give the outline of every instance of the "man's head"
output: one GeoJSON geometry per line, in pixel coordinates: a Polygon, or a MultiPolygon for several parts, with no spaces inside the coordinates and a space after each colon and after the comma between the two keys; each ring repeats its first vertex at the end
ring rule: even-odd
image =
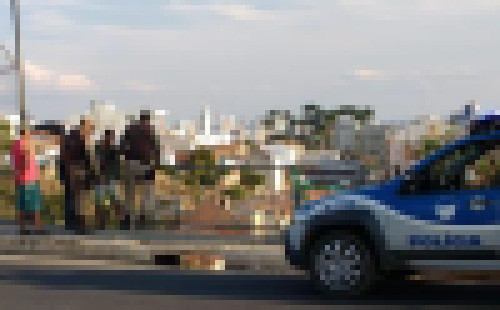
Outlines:
{"type": "Polygon", "coordinates": [[[26,140],[30,140],[31,136],[31,131],[29,127],[24,125],[20,131],[20,135],[22,139],[26,140]]]}
{"type": "Polygon", "coordinates": [[[95,128],[94,123],[92,120],[88,119],[82,119],[80,122],[80,131],[86,135],[92,134],[94,132],[95,128]]]}
{"type": "Polygon", "coordinates": [[[147,110],[141,110],[139,122],[141,127],[146,127],[150,126],[151,120],[151,112],[147,110]]]}
{"type": "Polygon", "coordinates": [[[84,140],[86,144],[90,144],[91,143],[91,139],[93,135],[95,130],[95,126],[93,121],[90,119],[83,119],[80,121],[79,134],[80,132],[80,137],[84,140]]]}
{"type": "Polygon", "coordinates": [[[106,146],[110,146],[110,145],[114,144],[115,136],[113,130],[107,129],[104,134],[104,142],[106,146]]]}

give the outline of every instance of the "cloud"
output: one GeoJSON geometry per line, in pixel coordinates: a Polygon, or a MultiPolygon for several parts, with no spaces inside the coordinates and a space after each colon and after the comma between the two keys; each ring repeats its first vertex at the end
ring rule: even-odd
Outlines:
{"type": "Polygon", "coordinates": [[[468,0],[442,0],[438,1],[434,0],[421,0],[417,2],[419,7],[422,12],[433,13],[437,13],[447,15],[488,15],[494,13],[498,13],[500,10],[500,3],[496,0],[476,0],[472,1],[468,0]]]}
{"type": "Polygon", "coordinates": [[[385,71],[368,68],[356,68],[350,75],[359,80],[369,81],[380,80],[384,80],[388,78],[389,77],[385,71]]]}
{"type": "Polygon", "coordinates": [[[137,80],[131,80],[124,83],[126,84],[126,88],[133,91],[157,91],[162,89],[163,88],[158,85],[154,84],[143,81],[137,80]]]}
{"type": "Polygon", "coordinates": [[[79,6],[85,3],[85,0],[47,0],[42,2],[38,0],[23,0],[23,1],[22,5],[33,6],[40,6],[44,7],[51,6],[49,7],[59,6],[63,7],[70,6],[79,6]]]}
{"type": "Polygon", "coordinates": [[[34,10],[32,9],[27,12],[27,21],[28,27],[32,30],[49,33],[60,30],[73,24],[70,18],[58,10],[50,9],[34,10]]]}
{"type": "Polygon", "coordinates": [[[462,66],[445,67],[443,66],[436,66],[431,69],[421,72],[420,75],[425,76],[431,77],[452,78],[457,78],[478,77],[479,73],[475,67],[462,65],[462,66]]]}
{"type": "Polygon", "coordinates": [[[348,13],[352,15],[357,15],[371,18],[377,20],[402,20],[411,19],[434,16],[440,17],[445,16],[478,16],[500,14],[500,3],[496,0],[422,0],[410,1],[404,0],[400,1],[384,0],[338,0],[338,5],[348,13]]]}
{"type": "Polygon", "coordinates": [[[90,90],[95,88],[95,84],[94,81],[90,80],[84,75],[79,74],[81,75],[76,74],[78,75],[60,75],[59,78],[59,86],[61,89],[70,90],[90,90]]]}
{"type": "Polygon", "coordinates": [[[242,21],[247,21],[270,20],[275,20],[276,16],[268,11],[261,10],[257,10],[248,5],[217,5],[212,7],[212,10],[216,13],[220,15],[229,17],[235,20],[242,21]]]}
{"type": "Polygon", "coordinates": [[[166,10],[173,10],[181,12],[200,13],[210,13],[216,15],[230,18],[239,21],[254,21],[273,20],[277,19],[277,15],[273,12],[269,10],[259,10],[250,5],[242,4],[205,4],[201,5],[191,4],[176,4],[172,5],[167,5],[166,10]]]}
{"type": "Polygon", "coordinates": [[[25,72],[27,77],[31,80],[39,83],[40,84],[49,84],[53,81],[55,76],[55,72],[44,67],[45,66],[36,65],[32,64],[29,60],[25,60],[25,72]]]}
{"type": "Polygon", "coordinates": [[[361,81],[370,81],[409,80],[420,81],[428,79],[450,79],[471,78],[479,76],[478,70],[471,66],[461,65],[457,65],[453,66],[434,66],[430,68],[401,69],[395,70],[384,70],[367,67],[358,67],[353,70],[348,72],[346,75],[361,81]]]}
{"type": "Polygon", "coordinates": [[[28,79],[33,82],[35,86],[63,90],[91,90],[96,89],[96,85],[94,81],[91,80],[84,75],[80,74],[60,74],[53,70],[49,69],[44,66],[32,64],[29,60],[25,60],[25,72],[28,79]]]}

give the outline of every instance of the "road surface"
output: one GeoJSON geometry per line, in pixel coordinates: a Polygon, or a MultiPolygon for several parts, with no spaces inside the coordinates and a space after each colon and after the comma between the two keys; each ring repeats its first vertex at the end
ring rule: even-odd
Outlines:
{"type": "Polygon", "coordinates": [[[217,275],[202,273],[171,271],[67,271],[45,270],[13,270],[3,267],[0,271],[0,297],[2,309],[69,309],[105,309],[110,310],[143,309],[284,309],[471,309],[471,305],[487,309],[495,309],[500,305],[499,286],[453,286],[423,285],[417,282],[392,283],[371,296],[360,299],[335,299],[318,296],[310,287],[308,280],[300,276],[283,276],[217,275]]]}

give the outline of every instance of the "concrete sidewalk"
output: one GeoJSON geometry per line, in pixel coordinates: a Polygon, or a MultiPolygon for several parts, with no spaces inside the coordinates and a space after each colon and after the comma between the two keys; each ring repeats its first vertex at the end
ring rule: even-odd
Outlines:
{"type": "Polygon", "coordinates": [[[38,264],[43,265],[66,266],[114,269],[150,269],[244,271],[254,271],[259,273],[280,274],[297,274],[285,261],[284,250],[279,238],[264,238],[257,236],[180,235],[163,231],[104,231],[86,235],[76,235],[70,232],[66,232],[63,227],[46,227],[50,234],[41,236],[21,236],[17,234],[17,228],[13,222],[9,223],[0,223],[0,265],[19,265],[34,266],[38,264]]]}

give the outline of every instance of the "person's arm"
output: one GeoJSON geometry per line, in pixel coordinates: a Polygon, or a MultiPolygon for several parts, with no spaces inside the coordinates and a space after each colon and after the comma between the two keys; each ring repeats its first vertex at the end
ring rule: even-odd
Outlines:
{"type": "Polygon", "coordinates": [[[17,168],[16,170],[16,141],[12,141],[10,148],[10,166],[15,178],[17,179],[19,172],[17,168]]]}
{"type": "Polygon", "coordinates": [[[66,166],[64,161],[65,151],[65,141],[64,136],[60,137],[59,138],[59,155],[56,159],[56,164],[59,168],[59,180],[64,183],[65,172],[66,166]]]}
{"type": "Polygon", "coordinates": [[[96,158],[95,154],[92,154],[91,150],[86,149],[85,152],[86,153],[85,160],[85,168],[87,172],[88,170],[88,180],[89,184],[85,184],[91,186],[95,185],[98,180],[99,174],[99,165],[96,159],[96,158]]]}
{"type": "Polygon", "coordinates": [[[95,167],[96,181],[101,184],[103,184],[105,180],[105,173],[106,169],[105,154],[103,154],[103,150],[102,150],[100,145],[98,145],[97,147],[96,145],[95,156],[95,162],[96,160],[95,167]]]}
{"type": "Polygon", "coordinates": [[[119,149],[117,146],[113,146],[112,151],[113,149],[113,156],[111,156],[112,158],[113,163],[112,164],[113,168],[112,173],[115,179],[120,179],[121,173],[121,159],[119,151],[119,149]]]}
{"type": "Polygon", "coordinates": [[[161,168],[162,152],[162,146],[158,135],[154,134],[153,136],[154,142],[153,140],[154,150],[154,154],[155,166],[155,170],[157,170],[161,168]]]}
{"type": "Polygon", "coordinates": [[[127,158],[128,158],[128,153],[130,149],[130,136],[129,131],[130,133],[130,128],[128,128],[123,134],[120,139],[118,153],[120,154],[117,156],[121,158],[122,155],[127,158]]]}

